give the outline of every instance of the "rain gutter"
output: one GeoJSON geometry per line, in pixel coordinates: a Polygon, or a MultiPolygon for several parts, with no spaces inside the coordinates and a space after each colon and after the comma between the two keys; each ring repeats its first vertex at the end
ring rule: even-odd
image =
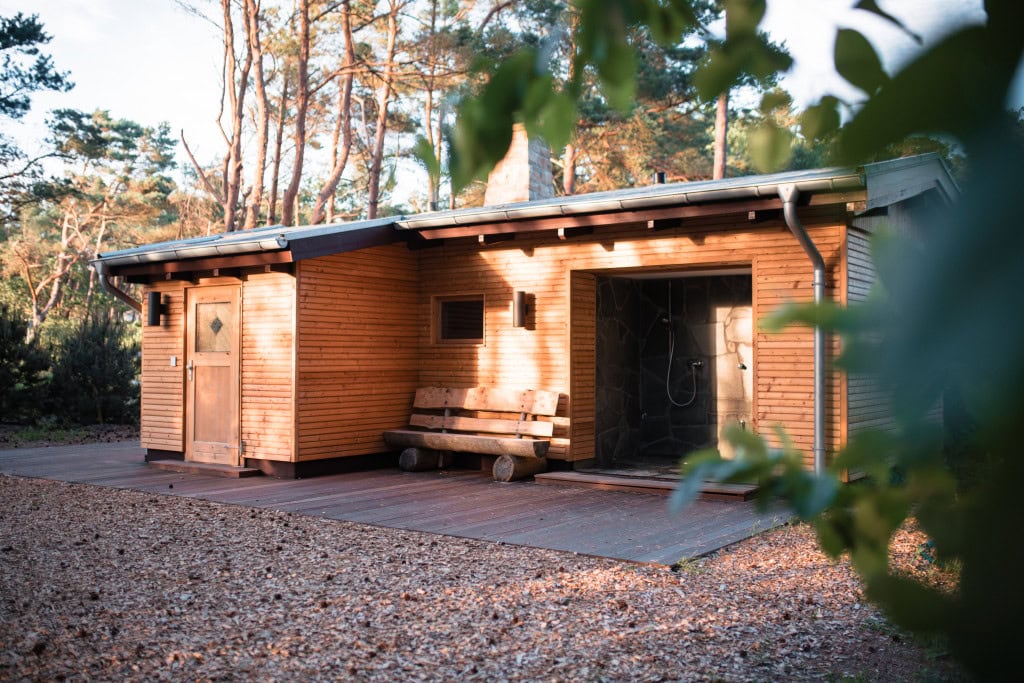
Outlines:
{"type": "MultiPolygon", "coordinates": [[[[399,229],[412,230],[460,226],[619,211],[632,211],[667,206],[679,206],[755,198],[771,198],[779,196],[780,183],[765,183],[726,188],[699,190],[683,186],[659,192],[615,198],[603,192],[590,199],[578,199],[587,195],[581,195],[560,201],[493,207],[438,213],[400,219],[394,223],[399,229]]],[[[800,181],[790,183],[806,193],[835,192],[864,188],[864,178],[860,173],[847,171],[841,175],[800,181]]]]}
{"type": "Polygon", "coordinates": [[[178,259],[200,258],[262,251],[279,250],[288,246],[287,240],[281,235],[271,239],[249,240],[220,244],[212,243],[223,239],[219,236],[213,237],[189,244],[154,250],[128,250],[123,253],[114,253],[94,259],[90,262],[96,270],[102,289],[141,314],[142,304],[114,284],[107,269],[112,266],[120,266],[162,262],[178,259]]]}
{"type": "Polygon", "coordinates": [[[93,263],[96,270],[102,289],[110,294],[133,309],[141,315],[142,311],[142,304],[112,282],[109,274],[105,272],[104,263],[96,259],[93,263]]]}
{"type": "MultiPolygon", "coordinates": [[[[815,474],[819,475],[823,473],[825,468],[825,446],[824,442],[825,424],[825,331],[819,324],[814,326],[813,347],[813,461],[815,474]]],[[[825,287],[825,262],[797,215],[796,205],[801,191],[796,184],[783,184],[778,187],[778,195],[782,199],[785,222],[809,258],[813,266],[813,296],[815,304],[820,304],[824,301],[825,287]]]]}
{"type": "Polygon", "coordinates": [[[224,242],[222,236],[209,237],[209,241],[193,242],[189,244],[169,246],[163,249],[131,250],[121,253],[115,252],[97,259],[93,263],[97,265],[114,266],[134,265],[179,260],[246,254],[257,252],[281,250],[287,248],[289,243],[286,237],[282,234],[270,238],[224,242]]]}

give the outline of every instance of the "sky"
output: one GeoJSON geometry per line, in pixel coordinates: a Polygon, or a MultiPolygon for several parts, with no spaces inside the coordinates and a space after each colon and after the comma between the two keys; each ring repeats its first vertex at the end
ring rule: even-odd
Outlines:
{"type": "MultiPolygon", "coordinates": [[[[871,40],[889,74],[910,60],[920,48],[906,33],[888,21],[865,12],[849,10],[855,0],[768,0],[768,11],[763,26],[777,41],[784,41],[795,61],[795,67],[784,83],[796,102],[804,105],[812,103],[828,92],[856,100],[860,93],[835,74],[832,58],[836,28],[852,28],[861,32],[871,40]]],[[[929,47],[964,24],[982,24],[986,19],[980,0],[880,0],[879,7],[902,20],[906,27],[923,38],[925,47],[929,47]]],[[[1024,90],[1017,87],[1016,101],[1024,102],[1024,90]]]]}
{"type": "MultiPolygon", "coordinates": [[[[102,107],[118,118],[126,118],[151,126],[167,120],[176,136],[182,129],[200,162],[206,163],[223,154],[223,143],[216,121],[220,92],[220,35],[216,26],[187,12],[174,0],[0,0],[0,15],[9,16],[19,11],[38,14],[53,39],[46,49],[59,69],[69,71],[76,86],[70,93],[41,93],[34,96],[32,112],[24,123],[14,123],[10,131],[28,152],[42,140],[46,112],[59,106],[91,111],[102,107]]],[[[833,73],[831,55],[836,26],[860,29],[873,41],[887,68],[894,68],[912,57],[916,45],[898,29],[873,16],[858,17],[849,9],[855,0],[768,0],[769,11],[764,24],[775,40],[786,43],[797,64],[783,82],[799,106],[809,104],[828,91],[853,97],[857,93],[833,73]]],[[[980,0],[881,0],[879,4],[926,38],[926,44],[934,43],[960,23],[985,21],[980,0]]],[[[1012,105],[1024,106],[1024,77],[1018,77],[1012,105]]],[[[216,12],[217,0],[190,0],[194,4],[216,12]]]]}
{"type": "MultiPolygon", "coordinates": [[[[220,29],[188,13],[172,0],[0,0],[0,15],[9,16],[19,11],[38,14],[52,40],[44,49],[61,71],[69,71],[76,88],[67,93],[39,93],[34,95],[31,116],[14,133],[24,140],[26,135],[38,137],[45,134],[45,113],[53,108],[68,107],[89,111],[106,108],[115,118],[127,118],[149,127],[167,120],[176,136],[183,129],[199,160],[211,160],[222,153],[223,144],[216,122],[220,92],[220,29]]],[[[195,4],[214,6],[210,0],[195,0],[195,4]]]]}

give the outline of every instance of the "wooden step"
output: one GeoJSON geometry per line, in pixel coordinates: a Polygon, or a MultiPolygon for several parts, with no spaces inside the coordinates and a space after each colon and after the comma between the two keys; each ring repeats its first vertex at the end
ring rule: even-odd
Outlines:
{"type": "MultiPolygon", "coordinates": [[[[535,481],[541,484],[574,486],[606,490],[628,491],[664,495],[669,495],[675,490],[678,480],[666,478],[652,478],[621,475],[598,474],[578,471],[544,472],[534,476],[535,481]]],[[[747,501],[756,494],[758,487],[752,484],[728,484],[713,482],[705,482],[701,489],[700,498],[706,500],[747,501]]]]}
{"type": "Polygon", "coordinates": [[[148,463],[152,467],[160,470],[183,473],[200,474],[232,478],[241,478],[259,476],[263,473],[256,468],[230,466],[222,464],[175,460],[155,460],[148,463]]]}

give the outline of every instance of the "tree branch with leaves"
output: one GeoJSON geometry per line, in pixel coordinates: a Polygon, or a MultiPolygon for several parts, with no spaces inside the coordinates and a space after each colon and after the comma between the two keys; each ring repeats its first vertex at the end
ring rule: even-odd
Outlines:
{"type": "MultiPolygon", "coordinates": [[[[1017,569],[1024,563],[1024,550],[1016,540],[1024,520],[1017,489],[1024,478],[1024,460],[1019,454],[1024,378],[1024,318],[1015,314],[1024,285],[1024,236],[1015,202],[1024,183],[1024,142],[1019,115],[1005,109],[1010,87],[1024,56],[1024,5],[1014,0],[985,0],[986,23],[960,26],[891,75],[885,71],[870,40],[856,30],[839,29],[833,57],[837,73],[862,92],[854,102],[830,94],[803,112],[799,124],[805,139],[834,139],[841,162],[855,164],[884,154],[922,133],[945,135],[965,151],[969,170],[957,201],[930,216],[922,241],[879,237],[873,246],[879,281],[869,302],[844,309],[830,304],[783,310],[774,317],[774,325],[815,324],[843,337],[842,368],[871,376],[889,392],[896,431],[860,433],[845,446],[822,477],[804,470],[803,458],[791,448],[770,449],[763,437],[734,431],[729,436],[740,455],[726,462],[715,451],[691,460],[676,502],[689,501],[701,479],[757,479],[766,497],[780,496],[816,528],[823,548],[831,555],[849,554],[870,595],[900,627],[944,634],[957,658],[980,679],[998,680],[1017,676],[1013,654],[1024,633],[1019,616],[1024,610],[1017,569]],[[887,554],[893,533],[912,515],[933,540],[939,561],[960,566],[957,593],[945,595],[890,571],[887,554]],[[977,427],[957,444],[943,446],[941,428],[927,417],[943,396],[959,396],[977,427]],[[868,480],[855,486],[840,486],[839,473],[847,468],[868,472],[868,480]]],[[[483,176],[505,154],[515,121],[559,146],[569,139],[582,97],[578,81],[559,85],[535,48],[524,48],[497,66],[484,90],[462,103],[455,138],[455,182],[461,186],[483,176]]],[[[581,20],[574,32],[576,72],[596,72],[603,98],[614,108],[626,112],[636,93],[637,59],[630,32],[643,26],[658,43],[673,45],[698,24],[693,2],[685,0],[577,0],[581,20]]],[[[768,42],[759,29],[765,13],[765,0],[726,0],[726,34],[693,77],[701,96],[711,101],[745,73],[761,78],[786,71],[791,58],[768,42]]],[[[766,115],[751,148],[762,171],[777,168],[790,154],[794,131],[766,115]]],[[[917,36],[873,0],[859,0],[851,11],[900,28],[914,40],[917,36]]],[[[767,113],[780,107],[778,96],[769,93],[762,104],[767,113]]]]}

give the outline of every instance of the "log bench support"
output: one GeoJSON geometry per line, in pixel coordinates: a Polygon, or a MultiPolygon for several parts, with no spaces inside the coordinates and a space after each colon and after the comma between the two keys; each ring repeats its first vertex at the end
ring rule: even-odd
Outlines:
{"type": "Polygon", "coordinates": [[[384,431],[383,437],[390,447],[402,450],[398,464],[405,471],[423,471],[447,465],[445,454],[458,452],[497,456],[493,469],[494,480],[507,482],[529,477],[546,469],[546,459],[554,426],[550,418],[555,416],[559,396],[557,392],[486,387],[466,388],[429,388],[417,389],[409,429],[384,431]]]}
{"type": "Polygon", "coordinates": [[[492,468],[493,477],[495,481],[508,482],[519,480],[544,472],[547,468],[547,459],[543,457],[536,457],[530,458],[511,455],[501,455],[496,459],[492,468]]]}
{"type": "Polygon", "coordinates": [[[399,457],[399,467],[404,471],[425,471],[433,469],[437,469],[441,467],[441,453],[435,450],[417,447],[409,447],[403,449],[399,457]]]}

